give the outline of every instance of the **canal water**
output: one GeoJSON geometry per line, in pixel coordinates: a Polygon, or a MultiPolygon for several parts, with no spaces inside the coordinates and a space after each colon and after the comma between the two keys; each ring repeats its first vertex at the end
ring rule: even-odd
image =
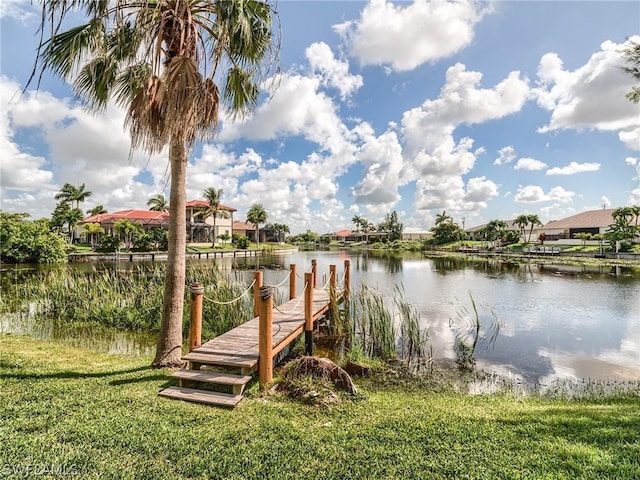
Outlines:
{"type": "MultiPolygon", "coordinates": [[[[532,264],[520,265],[492,261],[445,258],[426,258],[419,254],[397,256],[373,252],[325,251],[312,251],[274,257],[269,262],[282,264],[283,271],[269,271],[264,278],[277,285],[291,262],[297,265],[298,272],[308,270],[312,259],[317,258],[319,277],[328,272],[330,264],[336,264],[341,278],[344,260],[350,259],[353,285],[364,284],[385,294],[391,309],[395,287],[403,289],[406,299],[418,307],[422,325],[429,333],[429,341],[436,360],[452,360],[456,358],[454,347],[456,335],[468,321],[475,318],[472,302],[475,302],[485,335],[479,342],[475,352],[478,367],[525,383],[547,385],[563,379],[626,380],[640,380],[640,271],[618,267],[597,267],[532,264]],[[490,335],[497,331],[497,335],[491,342],[490,335]]],[[[298,292],[303,287],[299,279],[298,292]]]]}
{"type": "MultiPolygon", "coordinates": [[[[249,259],[190,260],[228,271],[242,268],[248,283],[252,277],[251,270],[259,265],[264,268],[264,282],[286,289],[289,264],[297,264],[299,293],[303,290],[303,273],[310,270],[312,258],[317,260],[319,284],[324,284],[331,264],[337,265],[339,280],[343,275],[345,259],[350,261],[352,289],[362,285],[375,289],[384,295],[390,309],[398,289],[403,290],[405,299],[417,307],[423,328],[429,332],[429,346],[435,361],[453,362],[456,357],[454,346],[456,337],[475,316],[474,303],[482,326],[482,334],[475,351],[478,368],[527,384],[550,385],[559,380],[588,379],[614,381],[640,380],[640,271],[618,267],[590,267],[535,264],[519,265],[499,261],[425,257],[420,254],[395,255],[352,251],[333,250],[329,251],[306,251],[249,259]]],[[[19,322],[26,316],[6,313],[0,317],[0,332],[24,332],[42,338],[55,338],[75,346],[128,354],[151,354],[155,345],[155,337],[106,330],[102,332],[52,331],[46,327],[28,328],[19,322]]],[[[101,268],[131,268],[132,262],[104,263],[101,268]]]]}

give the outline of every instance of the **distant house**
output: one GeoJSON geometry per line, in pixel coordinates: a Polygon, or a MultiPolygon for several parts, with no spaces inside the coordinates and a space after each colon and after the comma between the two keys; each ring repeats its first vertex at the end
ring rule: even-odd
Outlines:
{"type": "MultiPolygon", "coordinates": [[[[204,217],[202,213],[210,206],[206,200],[193,200],[186,203],[187,229],[187,243],[212,243],[217,240],[219,235],[226,233],[232,235],[233,214],[237,209],[220,204],[220,208],[228,213],[228,219],[219,215],[216,219],[215,232],[213,224],[213,216],[204,217]]],[[[170,216],[168,212],[161,212],[149,210],[137,210],[133,209],[116,212],[94,215],[84,219],[82,223],[99,223],[107,234],[115,234],[113,226],[120,219],[128,219],[141,225],[146,232],[157,227],[168,230],[170,216]]]]}
{"type": "Polygon", "coordinates": [[[255,241],[256,228],[255,225],[249,223],[238,221],[233,221],[233,233],[242,236],[247,237],[251,241],[255,241]]]}
{"type": "Polygon", "coordinates": [[[585,233],[598,234],[605,233],[609,226],[614,223],[612,214],[615,209],[602,209],[583,212],[560,220],[552,221],[534,230],[534,238],[537,238],[541,233],[545,233],[545,241],[570,240],[574,239],[576,234],[581,233],[585,233]]]}
{"type": "Polygon", "coordinates": [[[84,219],[82,223],[99,223],[107,234],[114,234],[114,225],[118,220],[127,219],[135,223],[139,223],[146,232],[155,228],[159,228],[168,229],[169,219],[169,214],[166,212],[162,212],[146,210],[138,210],[132,209],[130,210],[125,210],[113,213],[107,213],[90,216],[84,219]]]}
{"type": "MultiPolygon", "coordinates": [[[[246,236],[251,241],[255,242],[256,232],[256,228],[254,224],[238,221],[234,221],[233,226],[233,233],[242,236],[246,236]]],[[[266,226],[259,228],[260,241],[261,243],[272,242],[280,242],[284,241],[284,237],[280,233],[273,231],[266,226]]]]}
{"type": "MultiPolygon", "coordinates": [[[[481,236],[482,229],[489,224],[483,224],[471,228],[465,229],[465,233],[468,235],[471,240],[480,241],[485,240],[481,236]]],[[[503,220],[507,224],[506,231],[511,231],[520,232],[520,227],[514,224],[514,220],[503,220]]]]}
{"type": "Polygon", "coordinates": [[[322,235],[322,237],[331,241],[346,242],[361,242],[365,241],[368,242],[388,238],[388,233],[375,231],[369,232],[354,231],[346,229],[322,235]]]}
{"type": "Polygon", "coordinates": [[[405,227],[402,233],[402,240],[425,240],[429,239],[433,237],[433,232],[413,227],[405,227]]]}
{"type": "Polygon", "coordinates": [[[209,202],[205,200],[191,200],[186,203],[187,229],[188,243],[217,243],[219,235],[227,234],[231,237],[233,230],[233,214],[237,209],[221,204],[219,205],[219,209],[226,212],[226,215],[218,214],[215,220],[215,228],[213,216],[203,216],[203,214],[210,206],[209,202]]]}

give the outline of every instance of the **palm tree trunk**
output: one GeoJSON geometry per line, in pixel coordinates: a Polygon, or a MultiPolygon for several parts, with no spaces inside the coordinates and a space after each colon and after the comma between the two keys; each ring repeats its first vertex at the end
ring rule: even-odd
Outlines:
{"type": "Polygon", "coordinates": [[[177,366],[182,364],[182,326],[184,302],[185,276],[186,263],[185,259],[186,241],[186,189],[187,149],[183,139],[172,138],[169,155],[171,170],[170,210],[169,227],[169,243],[164,292],[162,321],[158,339],[156,354],[152,366],[157,367],[177,366]]]}

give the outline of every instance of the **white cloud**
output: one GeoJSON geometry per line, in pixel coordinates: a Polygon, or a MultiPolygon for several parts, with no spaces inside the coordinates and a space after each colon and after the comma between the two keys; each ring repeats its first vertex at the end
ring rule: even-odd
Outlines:
{"type": "Polygon", "coordinates": [[[498,158],[494,161],[494,165],[500,165],[511,162],[517,157],[516,152],[513,146],[506,146],[499,150],[498,153],[499,154],[498,158]]]}
{"type": "Polygon", "coordinates": [[[467,71],[464,65],[457,64],[447,69],[446,80],[438,98],[425,101],[422,105],[404,113],[402,121],[402,137],[404,141],[405,174],[417,179],[415,207],[419,209],[445,208],[452,211],[466,211],[481,207],[486,203],[475,204],[468,199],[475,197],[467,192],[462,176],[467,174],[473,169],[476,159],[473,148],[474,140],[466,136],[456,141],[454,137],[455,129],[462,124],[484,123],[519,111],[527,100],[529,90],[526,80],[521,79],[518,72],[513,72],[491,89],[478,88],[483,75],[478,72],[467,71]]]}
{"type": "Polygon", "coordinates": [[[547,170],[546,175],[571,175],[584,172],[591,172],[598,171],[601,165],[598,163],[581,163],[583,164],[571,161],[570,164],[564,167],[555,167],[547,170]]]}
{"type": "Polygon", "coordinates": [[[547,193],[545,193],[542,187],[535,185],[528,185],[523,187],[519,187],[514,199],[517,203],[536,203],[548,201],[557,201],[563,203],[568,203],[572,202],[575,193],[564,189],[563,187],[559,186],[554,187],[547,193]]]}
{"type": "Polygon", "coordinates": [[[384,0],[372,0],[365,6],[358,21],[350,21],[334,26],[335,31],[342,36],[352,55],[358,59],[362,65],[387,65],[396,71],[409,71],[426,62],[432,62],[452,55],[470,44],[474,36],[473,28],[490,9],[490,6],[469,0],[460,0],[455,2],[416,0],[409,5],[403,6],[384,0]]]}
{"type": "Polygon", "coordinates": [[[525,170],[534,171],[541,170],[547,167],[547,164],[541,161],[531,158],[524,157],[519,159],[517,163],[514,166],[514,170],[518,170],[521,169],[525,170]]]}
{"type": "Polygon", "coordinates": [[[37,8],[30,0],[2,0],[0,3],[0,18],[11,17],[20,20],[25,20],[34,16],[37,8]]]}
{"type": "MultiPolygon", "coordinates": [[[[638,106],[628,101],[625,96],[633,84],[633,78],[619,69],[622,63],[621,55],[624,45],[608,41],[601,44],[601,50],[593,54],[586,64],[573,71],[566,70],[560,57],[555,53],[549,53],[543,56],[538,69],[539,87],[533,90],[540,106],[552,112],[549,124],[539,129],[541,133],[562,129],[591,128],[606,131],[620,131],[621,140],[626,143],[638,142],[638,129],[640,122],[638,106]]],[[[640,36],[634,36],[629,41],[640,41],[640,36]]]]}
{"type": "Polygon", "coordinates": [[[64,183],[84,184],[93,195],[82,205],[83,211],[99,204],[105,205],[112,211],[128,208],[145,208],[147,199],[163,189],[167,158],[161,155],[151,158],[142,154],[129,155],[130,140],[122,125],[124,116],[120,110],[110,107],[101,115],[92,115],[68,100],[56,98],[47,91],[27,91],[23,97],[14,94],[21,88],[15,83],[0,76],[1,113],[0,118],[0,146],[4,155],[1,168],[2,180],[2,208],[11,211],[30,211],[34,217],[49,217],[55,206],[54,196],[64,183]],[[28,134],[29,138],[38,139],[33,144],[34,150],[27,149],[15,141],[16,133],[28,134]],[[136,179],[144,171],[150,179],[143,183],[136,179]]]}
{"type": "Polygon", "coordinates": [[[611,206],[611,202],[608,197],[604,196],[602,196],[600,200],[600,204],[606,208],[608,208],[611,206]]]}
{"type": "Polygon", "coordinates": [[[361,126],[359,132],[364,142],[358,154],[359,159],[365,167],[364,177],[353,189],[356,203],[372,206],[377,204],[381,211],[387,211],[401,199],[397,188],[406,182],[403,173],[403,166],[402,148],[395,132],[388,131],[378,137],[375,136],[372,129],[361,126]]]}
{"type": "Polygon", "coordinates": [[[640,205],[640,187],[638,187],[633,190],[630,194],[630,195],[628,199],[628,203],[631,205],[640,205]]]}
{"type": "Polygon", "coordinates": [[[640,151],[640,127],[636,128],[633,128],[619,132],[618,136],[621,141],[625,144],[625,146],[631,150],[640,151]]]}
{"type": "Polygon", "coordinates": [[[634,166],[638,165],[639,161],[638,158],[632,157],[626,157],[625,159],[625,163],[630,166],[634,166]]]}
{"type": "Polygon", "coordinates": [[[362,76],[349,74],[349,66],[348,62],[339,61],[335,57],[329,46],[323,42],[315,42],[306,49],[305,53],[310,65],[312,72],[317,72],[322,80],[322,84],[338,89],[343,100],[360,88],[363,84],[363,80],[362,76]]]}

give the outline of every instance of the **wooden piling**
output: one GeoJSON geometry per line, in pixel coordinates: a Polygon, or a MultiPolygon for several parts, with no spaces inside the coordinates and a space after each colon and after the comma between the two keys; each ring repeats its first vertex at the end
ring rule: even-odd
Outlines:
{"type": "Polygon", "coordinates": [[[200,346],[201,346],[202,320],[204,287],[198,283],[194,283],[190,285],[190,320],[189,343],[189,353],[200,346]]]}
{"type": "Polygon", "coordinates": [[[335,311],[336,303],[337,297],[336,299],[337,285],[337,269],[336,265],[330,265],[329,270],[330,268],[329,287],[329,292],[330,310],[335,311]]]}
{"type": "Polygon", "coordinates": [[[261,288],[263,284],[263,271],[254,271],[254,284],[253,288],[254,296],[254,309],[253,313],[254,317],[259,316],[260,306],[260,298],[259,293],[261,288]]]}
{"type": "Polygon", "coordinates": [[[317,262],[316,258],[311,260],[312,266],[312,288],[316,288],[317,284],[317,262]]]}
{"type": "Polygon", "coordinates": [[[313,283],[314,273],[305,273],[305,283],[306,287],[304,293],[305,298],[304,305],[304,315],[305,323],[304,327],[305,333],[305,354],[310,356],[313,355],[313,283]]]}
{"type": "Polygon", "coordinates": [[[289,299],[292,300],[296,298],[296,268],[297,270],[296,264],[290,264],[289,288],[289,299]]]}
{"type": "Polygon", "coordinates": [[[260,289],[259,298],[260,305],[259,320],[259,362],[258,366],[259,374],[259,384],[261,389],[265,389],[272,381],[273,377],[273,345],[272,332],[273,328],[272,324],[273,320],[273,293],[271,287],[265,286],[260,289]]]}
{"type": "Polygon", "coordinates": [[[344,283],[343,288],[345,300],[349,295],[350,289],[350,259],[349,261],[348,259],[344,261],[344,269],[345,267],[344,276],[344,283]]]}

